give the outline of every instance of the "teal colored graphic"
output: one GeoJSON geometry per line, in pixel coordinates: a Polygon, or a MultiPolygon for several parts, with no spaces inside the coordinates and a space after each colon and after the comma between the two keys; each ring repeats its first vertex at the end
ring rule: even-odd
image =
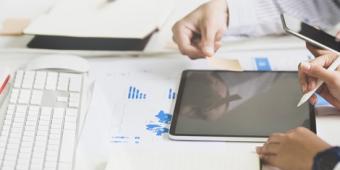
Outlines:
{"type": "Polygon", "coordinates": [[[154,117],[157,117],[158,118],[160,123],[170,124],[172,117],[173,116],[169,114],[164,112],[165,111],[161,111],[154,117]]]}
{"type": "Polygon", "coordinates": [[[157,122],[150,122],[150,123],[146,125],[146,130],[150,131],[156,134],[156,136],[162,136],[164,134],[169,132],[168,124],[169,125],[173,116],[168,113],[165,113],[162,109],[155,117],[158,119],[157,122]]]}
{"type": "Polygon", "coordinates": [[[330,106],[331,104],[318,94],[316,94],[317,98],[317,101],[316,106],[330,106]]]}

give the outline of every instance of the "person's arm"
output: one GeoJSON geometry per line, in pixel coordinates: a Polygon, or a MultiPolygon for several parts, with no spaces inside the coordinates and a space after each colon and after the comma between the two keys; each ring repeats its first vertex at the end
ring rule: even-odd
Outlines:
{"type": "Polygon", "coordinates": [[[277,167],[281,169],[289,170],[293,169],[306,170],[311,170],[313,167],[313,170],[331,170],[329,169],[314,169],[314,158],[317,154],[332,147],[327,143],[310,130],[303,127],[299,127],[288,131],[289,132],[284,133],[274,133],[270,135],[266,143],[262,146],[256,148],[256,151],[259,155],[262,160],[271,165],[277,167]]]}
{"type": "Polygon", "coordinates": [[[228,4],[229,12],[229,18],[230,18],[228,30],[225,35],[236,35],[255,36],[259,36],[271,34],[276,34],[283,33],[279,12],[283,12],[318,26],[322,28],[328,28],[340,22],[340,8],[334,3],[338,0],[301,0],[297,1],[283,0],[251,0],[253,1],[245,0],[226,0],[228,4]]]}
{"type": "Polygon", "coordinates": [[[340,21],[340,8],[333,2],[336,0],[301,0],[297,1],[287,0],[212,0],[203,4],[199,7],[177,22],[173,27],[173,38],[182,54],[186,55],[192,58],[212,57],[216,51],[220,48],[223,34],[230,35],[260,36],[270,34],[278,34],[283,32],[279,16],[280,11],[282,11],[303,20],[307,20],[314,23],[322,28],[336,23],[340,21]]]}
{"type": "Polygon", "coordinates": [[[339,169],[338,165],[340,161],[340,147],[330,147],[317,153],[314,157],[313,163],[312,170],[335,170],[339,169]]]}

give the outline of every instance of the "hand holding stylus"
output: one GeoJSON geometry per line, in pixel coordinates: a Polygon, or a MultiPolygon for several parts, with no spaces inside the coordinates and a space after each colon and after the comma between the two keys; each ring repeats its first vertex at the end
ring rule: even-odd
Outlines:
{"type": "Polygon", "coordinates": [[[300,64],[299,71],[299,78],[302,90],[305,94],[299,103],[300,105],[309,99],[311,104],[315,104],[317,100],[316,96],[312,94],[317,91],[320,95],[337,108],[340,109],[340,73],[337,68],[340,64],[340,57],[337,57],[337,55],[331,53],[326,55],[321,56],[307,63],[300,64]]]}

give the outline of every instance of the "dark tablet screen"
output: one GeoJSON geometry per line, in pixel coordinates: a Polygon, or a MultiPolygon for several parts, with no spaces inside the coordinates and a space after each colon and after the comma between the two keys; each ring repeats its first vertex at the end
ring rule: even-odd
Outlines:
{"type": "Polygon", "coordinates": [[[218,71],[199,71],[189,70],[183,72],[176,103],[170,132],[172,135],[197,136],[206,136],[257,137],[265,137],[274,132],[285,132],[288,130],[299,126],[303,126],[315,131],[315,121],[313,109],[307,102],[299,107],[296,106],[302,94],[299,86],[297,72],[240,72],[218,71]]]}

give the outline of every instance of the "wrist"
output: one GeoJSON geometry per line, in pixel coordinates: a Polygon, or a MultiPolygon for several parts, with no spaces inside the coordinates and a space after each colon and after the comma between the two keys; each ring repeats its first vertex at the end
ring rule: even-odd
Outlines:
{"type": "Polygon", "coordinates": [[[340,147],[332,147],[330,148],[329,148],[316,154],[314,158],[312,170],[333,170],[338,163],[340,162],[340,147]]]}

